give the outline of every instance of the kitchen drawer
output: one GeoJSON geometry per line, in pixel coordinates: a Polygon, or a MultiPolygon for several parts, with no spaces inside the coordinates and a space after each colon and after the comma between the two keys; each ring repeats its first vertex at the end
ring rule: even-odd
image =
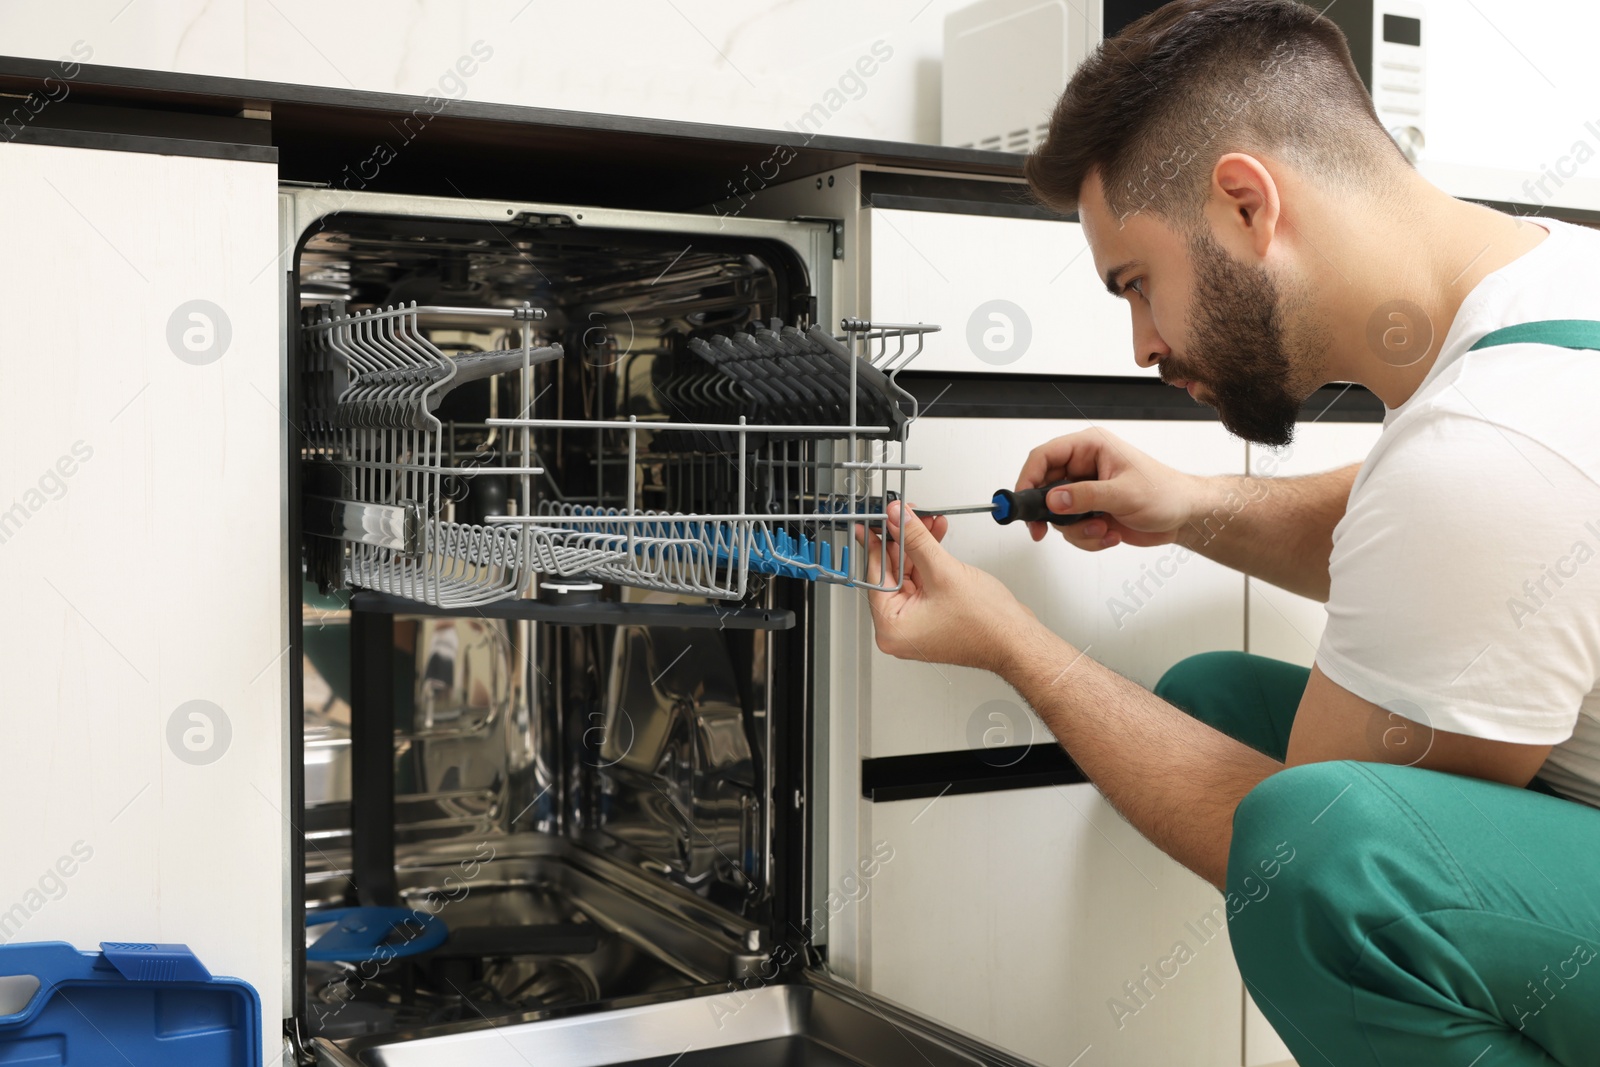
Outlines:
{"type": "Polygon", "coordinates": [[[913,366],[920,371],[1084,375],[1156,378],[1155,368],[1141,369],[1134,363],[1130,314],[1124,303],[1109,296],[1097,275],[1080,225],[1074,222],[884,209],[863,212],[870,227],[870,317],[877,321],[915,322],[933,319],[943,326],[913,366]]]}
{"type": "Polygon", "coordinates": [[[1188,1067],[1235,1067],[1242,1062],[1241,981],[1230,950],[1221,895],[1149,844],[1087,784],[873,804],[872,836],[893,852],[869,884],[871,953],[866,982],[874,993],[1051,1067],[1136,1067],[1181,1063],[1188,1067]]]}

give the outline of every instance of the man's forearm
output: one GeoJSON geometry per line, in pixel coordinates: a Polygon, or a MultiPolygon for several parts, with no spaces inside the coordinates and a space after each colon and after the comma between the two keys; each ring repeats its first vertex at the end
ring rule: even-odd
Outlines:
{"type": "Polygon", "coordinates": [[[1036,711],[1082,769],[1123,816],[1158,847],[1220,889],[1224,889],[1233,815],[1240,800],[1257,784],[1283,765],[1186,714],[1040,627],[1020,636],[1001,674],[1036,711]]]}
{"type": "Polygon", "coordinates": [[[1223,476],[1202,479],[1201,499],[1189,524],[1180,530],[1177,543],[1208,558],[1298,594],[1323,602],[1328,598],[1332,530],[1344,514],[1358,464],[1314,475],[1295,477],[1223,476]]]}

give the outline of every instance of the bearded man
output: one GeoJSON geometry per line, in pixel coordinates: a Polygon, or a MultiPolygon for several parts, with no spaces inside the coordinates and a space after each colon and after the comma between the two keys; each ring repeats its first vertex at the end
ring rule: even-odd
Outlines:
{"type": "Polygon", "coordinates": [[[1099,665],[1041,624],[998,580],[953,558],[940,544],[947,523],[891,504],[890,543],[871,542],[883,574],[906,570],[900,589],[870,595],[878,646],[894,655],[990,669],[1015,687],[1114,806],[1157,846],[1223,891],[1236,893],[1285,846],[1295,850],[1265,898],[1230,913],[1231,942],[1248,989],[1301,1064],[1486,1066],[1600,1063],[1600,687],[1600,394],[1600,234],[1553,219],[1520,218],[1451,198],[1419,176],[1379,123],[1338,29],[1296,0],[1177,0],[1106,41],[1073,76],[1025,173],[1042,202],[1079,217],[1099,276],[1130,307],[1135,361],[1214,408],[1228,431],[1269,447],[1289,443],[1302,402],[1327,382],[1359,382],[1386,405],[1382,436],[1362,464],[1303,478],[1195,477],[1168,466],[1098,428],[1057,438],[1028,455],[1016,488],[1082,479],[1048,494],[1052,511],[1100,514],[1060,530],[1068,544],[1089,551],[1177,544],[1327,606],[1328,623],[1311,669],[1228,651],[1178,662],[1151,692],[1099,665]]]}

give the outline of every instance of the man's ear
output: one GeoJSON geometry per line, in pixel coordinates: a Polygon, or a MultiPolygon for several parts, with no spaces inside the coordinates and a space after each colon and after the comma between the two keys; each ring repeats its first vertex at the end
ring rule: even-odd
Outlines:
{"type": "Polygon", "coordinates": [[[1275,236],[1280,217],[1279,191],[1272,176],[1257,158],[1243,153],[1226,153],[1214,165],[1208,212],[1219,236],[1225,242],[1236,241],[1252,248],[1257,257],[1264,258],[1275,236]]]}

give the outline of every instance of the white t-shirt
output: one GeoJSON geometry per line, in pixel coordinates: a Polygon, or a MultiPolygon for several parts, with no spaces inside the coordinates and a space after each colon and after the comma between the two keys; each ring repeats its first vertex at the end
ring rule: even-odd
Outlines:
{"type": "Polygon", "coordinates": [[[1550,319],[1600,319],[1600,232],[1555,220],[1535,220],[1550,233],[1536,247],[1477,283],[1452,322],[1435,363],[1410,399],[1386,413],[1383,433],[1356,475],[1345,514],[1333,531],[1327,625],[1315,661],[1332,681],[1367,700],[1438,729],[1507,742],[1556,745],[1538,775],[1562,794],[1600,806],[1600,352],[1517,343],[1467,352],[1482,336],[1504,326],[1550,319]]]}

